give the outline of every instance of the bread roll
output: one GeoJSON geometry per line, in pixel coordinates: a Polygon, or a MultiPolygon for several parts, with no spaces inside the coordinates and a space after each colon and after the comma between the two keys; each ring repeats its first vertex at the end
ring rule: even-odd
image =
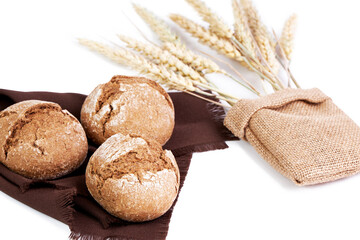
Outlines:
{"type": "Polygon", "coordinates": [[[111,214],[124,220],[136,222],[152,220],[164,214],[172,205],[177,195],[179,188],[179,170],[174,157],[170,151],[163,150],[160,144],[153,140],[147,140],[141,137],[127,135],[117,134],[106,140],[97,150],[90,159],[86,171],[86,184],[89,191],[96,201],[107,211],[111,214]]]}
{"type": "Polygon", "coordinates": [[[57,104],[49,102],[32,100],[17,103],[0,112],[0,161],[11,170],[26,177],[34,179],[53,179],[62,176],[71,172],[80,166],[86,157],[88,148],[86,135],[81,125],[77,119],[57,104]]]}
{"type": "Polygon", "coordinates": [[[97,86],[86,99],[82,107],[81,114],[81,121],[89,138],[99,145],[111,136],[117,133],[139,135],[152,138],[164,145],[171,136],[174,126],[174,108],[171,99],[164,89],[154,81],[145,78],[137,77],[115,76],[108,83],[97,86]]]}

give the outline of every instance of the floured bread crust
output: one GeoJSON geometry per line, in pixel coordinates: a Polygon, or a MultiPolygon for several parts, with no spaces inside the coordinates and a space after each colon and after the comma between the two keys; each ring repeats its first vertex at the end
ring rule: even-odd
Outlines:
{"type": "Polygon", "coordinates": [[[160,144],[153,140],[144,139],[143,137],[128,135],[117,134],[110,137],[105,143],[104,142],[92,156],[88,164],[86,171],[86,184],[91,194],[98,203],[107,211],[111,214],[124,220],[136,222],[152,220],[164,214],[172,205],[178,193],[180,177],[178,167],[174,157],[170,151],[163,150],[160,144]]]}
{"type": "Polygon", "coordinates": [[[29,178],[36,179],[54,179],[70,173],[81,165],[86,157],[88,148],[86,135],[81,125],[77,119],[67,111],[62,109],[58,104],[42,101],[32,100],[17,103],[0,112],[0,162],[13,171],[29,178]]]}
{"type": "Polygon", "coordinates": [[[171,136],[174,126],[174,108],[171,99],[164,89],[154,81],[144,78],[138,77],[114,76],[108,83],[97,86],[84,101],[81,112],[81,121],[87,134],[93,141],[99,145],[112,135],[118,133],[139,135],[152,138],[164,145],[171,136]]]}

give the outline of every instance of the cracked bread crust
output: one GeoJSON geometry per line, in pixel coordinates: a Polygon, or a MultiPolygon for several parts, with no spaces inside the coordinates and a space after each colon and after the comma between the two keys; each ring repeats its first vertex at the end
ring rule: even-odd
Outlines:
{"type": "Polygon", "coordinates": [[[92,156],[89,161],[86,171],[86,184],[90,193],[97,202],[107,211],[111,214],[124,220],[135,222],[148,221],[161,216],[171,207],[178,193],[180,178],[178,166],[171,151],[163,150],[160,144],[155,141],[132,135],[115,134],[104,142],[92,156]]]}
{"type": "Polygon", "coordinates": [[[17,103],[0,112],[0,162],[15,172],[29,178],[42,180],[58,178],[71,172],[80,166],[86,158],[88,148],[86,135],[81,125],[77,119],[67,111],[62,109],[58,104],[42,101],[32,100],[17,103]]]}
{"type": "Polygon", "coordinates": [[[164,89],[154,81],[141,77],[115,76],[107,83],[98,85],[89,95],[84,102],[81,112],[81,121],[89,138],[93,140],[96,144],[101,144],[109,137],[117,133],[139,135],[152,138],[164,145],[171,136],[174,126],[174,108],[170,97],[164,89]]]}

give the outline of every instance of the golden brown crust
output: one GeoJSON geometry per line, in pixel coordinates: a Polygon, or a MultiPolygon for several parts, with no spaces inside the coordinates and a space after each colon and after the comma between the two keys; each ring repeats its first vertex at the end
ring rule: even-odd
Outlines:
{"type": "Polygon", "coordinates": [[[136,136],[115,134],[99,147],[89,161],[86,171],[86,183],[90,193],[99,204],[107,211],[111,214],[122,219],[135,222],[152,220],[162,215],[170,208],[178,193],[180,176],[177,164],[171,152],[162,150],[161,145],[155,141],[136,136]]]}
{"type": "Polygon", "coordinates": [[[114,76],[108,83],[97,86],[85,100],[81,112],[81,121],[89,138],[98,144],[102,143],[108,138],[114,134],[118,133],[127,134],[138,134],[144,136],[153,138],[161,144],[165,144],[170,137],[174,127],[174,107],[170,97],[162,87],[154,81],[140,77],[114,76]]]}
{"type": "Polygon", "coordinates": [[[0,161],[10,169],[26,177],[36,179],[53,179],[64,175],[74,170],[81,165],[87,154],[87,142],[85,133],[81,125],[75,117],[55,103],[33,100],[29,100],[12,105],[0,113],[0,161]]]}
{"type": "Polygon", "coordinates": [[[155,89],[161,93],[166,99],[169,105],[173,110],[174,108],[173,103],[168,93],[156,82],[147,78],[141,77],[128,76],[120,75],[116,75],[115,77],[114,75],[110,81],[111,82],[120,84],[121,83],[127,84],[138,83],[143,83],[147,84],[151,87],[155,89]]]}

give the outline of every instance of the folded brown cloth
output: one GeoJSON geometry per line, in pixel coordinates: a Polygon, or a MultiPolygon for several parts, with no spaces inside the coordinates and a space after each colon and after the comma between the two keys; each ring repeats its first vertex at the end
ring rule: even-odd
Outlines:
{"type": "Polygon", "coordinates": [[[265,160],[269,162],[274,168],[299,185],[316,184],[335,180],[352,175],[360,171],[360,128],[341,110],[333,103],[331,99],[318,89],[303,90],[299,89],[286,89],[255,100],[240,100],[227,114],[224,123],[235,135],[249,142],[265,160]]]}
{"type": "MultiPolygon", "coordinates": [[[[166,238],[173,207],[163,216],[155,220],[142,223],[132,223],[121,220],[112,216],[102,209],[92,198],[88,192],[85,184],[84,173],[89,158],[98,147],[89,141],[89,149],[88,158],[81,167],[71,174],[55,180],[47,181],[36,181],[25,178],[7,169],[4,165],[0,164],[0,190],[23,203],[68,225],[71,231],[70,239],[115,239],[126,240],[130,239],[139,240],[158,240],[166,238]]],[[[212,106],[204,101],[184,93],[170,93],[175,109],[175,127],[172,137],[164,147],[173,151],[180,169],[180,190],[184,182],[193,152],[197,152],[227,148],[225,140],[236,139],[223,125],[219,119],[225,114],[222,108],[212,106]]],[[[23,100],[35,99],[56,102],[66,109],[79,119],[81,106],[86,96],[80,94],[68,93],[34,92],[19,92],[0,89],[0,110],[4,109],[10,105],[23,100]]]]}

